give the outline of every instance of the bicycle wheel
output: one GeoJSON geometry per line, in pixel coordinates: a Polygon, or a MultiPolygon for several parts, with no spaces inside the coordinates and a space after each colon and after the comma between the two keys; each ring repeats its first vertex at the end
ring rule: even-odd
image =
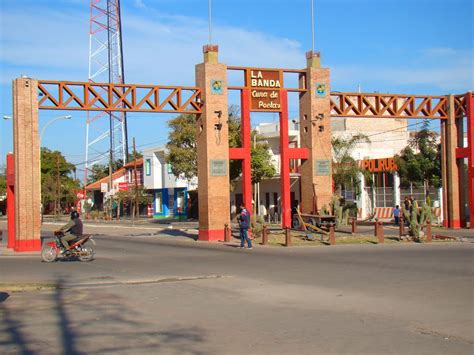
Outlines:
{"type": "Polygon", "coordinates": [[[94,259],[95,253],[92,247],[90,246],[82,246],[82,250],[79,252],[79,256],[78,257],[80,261],[86,262],[91,261],[94,259]]]}
{"type": "Polygon", "coordinates": [[[42,261],[50,263],[56,261],[57,257],[57,249],[49,245],[43,245],[41,253],[42,261]]]}

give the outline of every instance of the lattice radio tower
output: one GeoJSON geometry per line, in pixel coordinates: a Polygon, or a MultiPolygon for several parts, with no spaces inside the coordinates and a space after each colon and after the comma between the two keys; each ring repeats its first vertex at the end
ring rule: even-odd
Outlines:
{"type": "MultiPolygon", "coordinates": [[[[90,0],[90,32],[89,55],[89,81],[97,83],[107,83],[124,84],[123,52],[120,7],[120,0],[90,0]]],[[[85,183],[86,185],[90,168],[94,165],[108,160],[109,164],[117,159],[122,159],[125,164],[128,158],[127,120],[125,112],[101,112],[88,112],[86,124],[85,183]]]]}

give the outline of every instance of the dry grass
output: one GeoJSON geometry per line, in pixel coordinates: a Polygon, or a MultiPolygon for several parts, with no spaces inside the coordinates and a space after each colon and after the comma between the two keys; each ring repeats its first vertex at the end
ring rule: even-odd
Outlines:
{"type": "MultiPolygon", "coordinates": [[[[378,239],[372,235],[365,234],[353,235],[341,233],[336,233],[336,245],[355,244],[378,244],[378,239]]],[[[326,246],[330,245],[328,235],[323,236],[322,240],[320,234],[313,234],[314,240],[308,240],[305,235],[300,232],[293,232],[291,234],[293,246],[326,246]]],[[[272,233],[268,235],[268,245],[273,246],[285,246],[285,235],[282,233],[272,233]]],[[[399,241],[397,236],[386,236],[384,240],[384,244],[392,244],[411,243],[406,241],[399,241]]],[[[255,239],[255,243],[261,244],[262,240],[261,237],[255,239]]],[[[433,243],[443,243],[448,241],[434,240],[433,243]]]]}
{"type": "Polygon", "coordinates": [[[7,292],[21,292],[40,291],[49,289],[53,289],[57,288],[57,285],[49,283],[0,283],[0,290],[7,292]]]}

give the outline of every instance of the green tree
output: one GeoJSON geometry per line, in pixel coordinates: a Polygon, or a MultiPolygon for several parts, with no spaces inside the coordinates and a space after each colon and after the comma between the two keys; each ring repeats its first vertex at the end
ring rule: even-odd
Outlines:
{"type": "MultiPolygon", "coordinates": [[[[260,183],[263,179],[273,177],[277,171],[271,161],[271,156],[268,150],[269,146],[264,137],[258,134],[257,130],[251,130],[251,159],[252,183],[260,183]]],[[[228,123],[229,127],[229,147],[233,148],[242,146],[241,121],[239,110],[237,106],[230,106],[228,123]]],[[[230,163],[230,180],[233,181],[238,177],[239,177],[242,171],[242,165],[240,160],[232,160],[230,163]]]]}
{"type": "Polygon", "coordinates": [[[254,130],[251,133],[253,142],[256,142],[252,145],[251,152],[251,159],[252,179],[252,183],[257,183],[261,182],[264,178],[270,178],[274,176],[276,172],[275,166],[271,162],[271,156],[269,152],[269,146],[265,139],[261,136],[254,130]]]}
{"type": "Polygon", "coordinates": [[[108,165],[99,164],[95,164],[89,169],[87,183],[91,184],[109,175],[109,169],[108,165]]]}
{"type": "Polygon", "coordinates": [[[69,163],[59,151],[52,151],[43,147],[41,150],[41,189],[42,195],[41,197],[43,208],[49,205],[53,204],[55,213],[58,214],[65,205],[74,202],[76,198],[75,194],[75,190],[80,189],[80,182],[71,177],[75,171],[75,165],[69,163]]]}
{"type": "Polygon", "coordinates": [[[333,161],[333,178],[334,184],[339,191],[345,188],[353,187],[357,195],[361,193],[359,188],[360,184],[359,173],[365,174],[365,171],[360,168],[354,158],[352,158],[352,153],[358,143],[367,142],[365,143],[370,143],[370,139],[364,134],[359,134],[349,137],[332,137],[333,161]]]}
{"type": "MultiPolygon", "coordinates": [[[[229,138],[229,147],[233,148],[242,146],[241,131],[241,121],[239,108],[233,105],[229,107],[229,113],[228,124],[229,130],[228,134],[229,138]]],[[[235,179],[239,177],[242,171],[242,164],[240,160],[230,160],[229,169],[230,181],[235,181],[235,179]]],[[[230,187],[233,189],[233,186],[230,187]]]]}
{"type": "Polygon", "coordinates": [[[415,134],[408,142],[408,146],[403,149],[400,155],[395,157],[399,170],[401,187],[407,188],[411,185],[415,187],[424,187],[426,193],[429,186],[437,187],[441,186],[440,146],[437,139],[437,134],[429,129],[429,120],[424,120],[422,129],[415,134]]]}
{"type": "Polygon", "coordinates": [[[177,176],[184,175],[186,179],[190,180],[197,175],[197,167],[196,122],[195,115],[189,114],[182,114],[170,120],[168,124],[171,129],[169,136],[169,141],[167,145],[168,151],[167,162],[171,165],[171,169],[174,175],[177,176]]]}
{"type": "Polygon", "coordinates": [[[0,172],[0,197],[6,195],[6,175],[4,171],[0,172]]]}
{"type": "Polygon", "coordinates": [[[114,200],[118,203],[117,218],[119,218],[120,208],[121,204],[124,203],[131,204],[132,208],[132,217],[134,218],[138,216],[139,212],[139,206],[142,204],[148,204],[152,202],[152,197],[143,186],[130,186],[128,190],[121,191],[117,192],[114,196],[114,200]]]}

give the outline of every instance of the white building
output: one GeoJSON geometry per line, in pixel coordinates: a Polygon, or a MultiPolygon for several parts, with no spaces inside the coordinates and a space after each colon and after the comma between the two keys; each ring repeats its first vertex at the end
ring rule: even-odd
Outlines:
{"type": "Polygon", "coordinates": [[[167,149],[163,146],[146,149],[143,151],[144,177],[144,186],[153,195],[153,218],[185,218],[188,216],[189,200],[189,191],[197,189],[197,179],[191,183],[183,178],[174,176],[171,170],[171,166],[166,161],[167,149]]]}
{"type": "MultiPolygon", "coordinates": [[[[366,187],[365,180],[361,174],[359,177],[361,181],[360,191],[362,191],[356,200],[360,213],[360,217],[364,218],[373,212],[375,208],[381,209],[382,213],[378,217],[384,217],[391,212],[392,208],[396,205],[400,205],[400,182],[397,171],[386,167],[377,168],[376,163],[383,159],[392,158],[399,153],[407,146],[410,136],[410,134],[407,128],[408,120],[404,119],[362,118],[332,118],[332,128],[333,136],[338,137],[348,137],[360,134],[365,134],[368,138],[369,142],[360,142],[352,152],[352,158],[358,161],[369,161],[373,162],[372,179],[374,183],[372,187],[366,187]]],[[[356,199],[352,191],[342,191],[347,199],[356,199]]]]}

